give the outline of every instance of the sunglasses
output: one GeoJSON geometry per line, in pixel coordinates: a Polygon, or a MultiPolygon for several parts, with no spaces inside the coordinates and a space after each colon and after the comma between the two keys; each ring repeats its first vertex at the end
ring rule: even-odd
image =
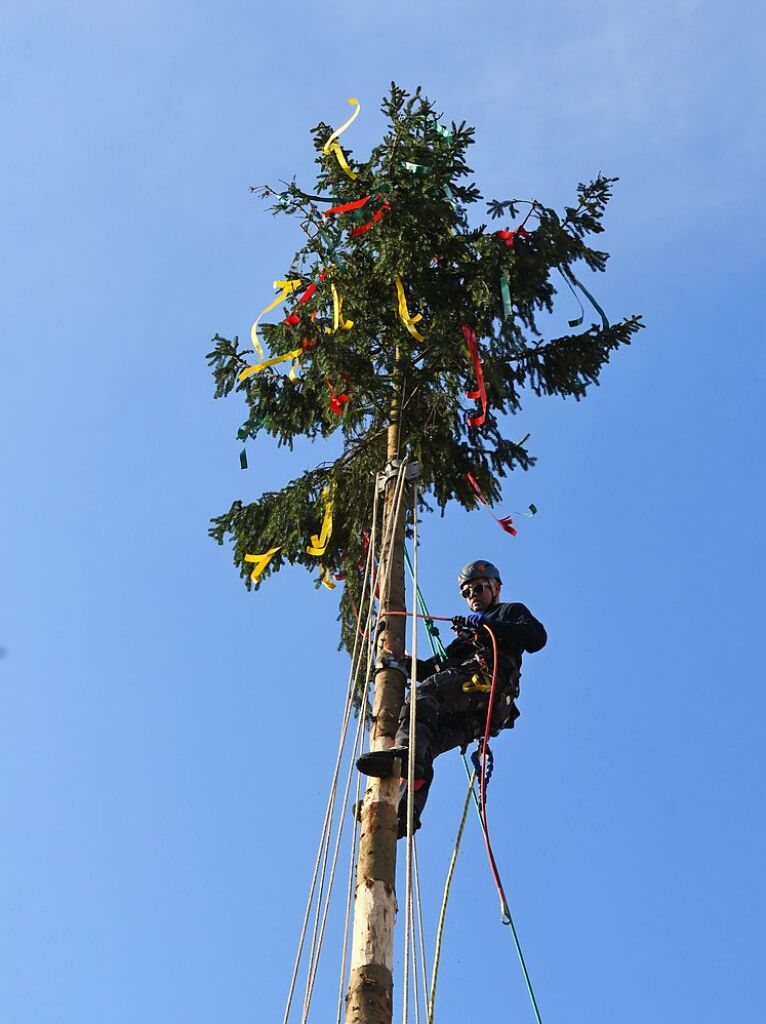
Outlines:
{"type": "Polygon", "coordinates": [[[464,599],[474,595],[481,595],[485,589],[491,589],[491,585],[487,582],[479,582],[472,584],[468,584],[461,588],[461,595],[464,599]]]}

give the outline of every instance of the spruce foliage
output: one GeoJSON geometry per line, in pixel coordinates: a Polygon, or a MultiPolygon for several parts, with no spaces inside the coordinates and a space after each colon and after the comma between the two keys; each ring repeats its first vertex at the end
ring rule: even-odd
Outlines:
{"type": "Polygon", "coordinates": [[[291,447],[294,437],[342,437],[342,455],[309,469],[279,491],[265,493],[253,503],[234,502],[228,511],[212,520],[211,534],[219,543],[231,536],[235,562],[249,587],[251,566],[243,556],[280,546],[257,583],[286,563],[300,563],[317,575],[338,574],[347,577],[340,605],[345,637],[353,623],[353,602],[357,607],[375,476],[386,462],[386,432],[393,410],[400,409],[402,448],[420,463],[424,506],[444,508],[453,499],[469,510],[477,501],[465,475],[471,473],[490,502],[500,499],[501,478],[516,467],[526,469],[535,461],[524,446],[503,436],[504,415],[519,411],[525,389],[539,395],[584,397],[615,349],[628,344],[641,325],[638,315],[610,325],[605,320],[547,340],[537,325],[541,314],[551,311],[561,285],[576,286],[575,267],[604,271],[609,254],[588,246],[587,237],[603,232],[602,219],[616,179],[602,176],[577,187],[576,202],[560,214],[536,201],[488,201],[488,223],[471,224],[467,211],[482,199],[466,160],[475,130],[464,123],[447,125],[419,89],[411,95],[393,83],[381,107],[388,123],[384,138],[360,164],[343,144],[343,153],[358,177],[349,178],[333,152],[322,152],[333,129],[324,123],[312,130],[318,177],[312,194],[291,183],[282,193],[268,187],[256,190],[273,201],[272,212],[296,219],[306,239],[283,277],[303,282],[260,328],[270,357],[302,348],[297,381],[289,380],[285,363],[238,380],[239,373],[258,359],[251,347],[216,335],[208,359],[215,377],[215,397],[240,392],[248,407],[242,436],[263,432],[291,447]],[[486,388],[486,419],[480,427],[467,422],[480,411],[464,397],[476,384],[463,327],[476,332],[486,388]],[[333,533],[321,559],[307,553],[308,538],[321,530],[324,487],[333,488],[333,533]],[[413,327],[425,340],[415,339],[400,316],[396,279],[403,287],[410,317],[423,316],[413,327]],[[370,196],[358,210],[327,217],[325,209],[370,196]],[[343,303],[337,331],[332,286],[343,303]],[[319,287],[304,303],[299,298],[313,280],[319,287]],[[331,400],[343,392],[349,399],[340,408],[331,400]],[[517,231],[511,240],[498,234],[499,227],[517,231]]]}

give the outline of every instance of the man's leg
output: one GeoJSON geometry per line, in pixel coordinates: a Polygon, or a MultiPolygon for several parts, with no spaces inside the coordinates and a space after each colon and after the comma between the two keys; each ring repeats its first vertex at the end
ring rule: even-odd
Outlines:
{"type": "MultiPolygon", "coordinates": [[[[462,691],[462,684],[471,674],[464,669],[449,669],[435,674],[417,687],[417,718],[415,736],[415,755],[416,772],[423,776],[430,768],[434,755],[434,744],[438,733],[440,716],[446,707],[451,712],[458,705],[469,707],[470,696],[462,691]]],[[[386,750],[367,752],[358,759],[357,766],[362,773],[375,777],[392,778],[394,758],[401,760],[401,774],[406,776],[409,753],[410,703],[409,696],[400,712],[400,719],[394,746],[386,750]]]]}

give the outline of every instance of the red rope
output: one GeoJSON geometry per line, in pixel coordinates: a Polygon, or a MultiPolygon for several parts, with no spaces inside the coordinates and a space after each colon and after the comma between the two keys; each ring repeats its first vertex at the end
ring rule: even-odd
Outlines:
{"type": "Polygon", "coordinates": [[[486,765],[488,745],[497,679],[498,656],[496,636],[488,625],[482,624],[489,633],[492,641],[493,651],[493,669],[486,724],[482,747],[480,789],[480,810],[482,821],[485,844],[492,873],[501,903],[501,907],[504,923],[510,923],[510,914],[507,901],[496,864],[491,844],[486,811],[486,765]]]}
{"type": "Polygon", "coordinates": [[[436,616],[417,613],[413,613],[405,611],[385,610],[379,610],[379,617],[384,617],[387,615],[397,615],[413,617],[437,621],[451,622],[453,617],[436,616]]]}

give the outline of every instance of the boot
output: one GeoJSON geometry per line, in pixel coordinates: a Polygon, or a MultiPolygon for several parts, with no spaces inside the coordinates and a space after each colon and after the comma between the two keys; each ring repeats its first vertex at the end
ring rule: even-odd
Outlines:
{"type": "Polygon", "coordinates": [[[371,777],[380,778],[392,778],[394,774],[394,760],[399,759],[401,763],[400,776],[406,776],[408,765],[408,747],[393,747],[385,750],[371,751],[366,752],[359,757],[356,763],[358,769],[361,773],[371,777]]]}
{"type": "MultiPolygon", "coordinates": [[[[413,833],[421,827],[421,814],[426,803],[430,786],[430,781],[426,779],[416,779],[415,783],[413,815],[413,833]]],[[[407,783],[403,782],[400,791],[400,801],[398,807],[398,839],[407,836],[407,783]]]]}

